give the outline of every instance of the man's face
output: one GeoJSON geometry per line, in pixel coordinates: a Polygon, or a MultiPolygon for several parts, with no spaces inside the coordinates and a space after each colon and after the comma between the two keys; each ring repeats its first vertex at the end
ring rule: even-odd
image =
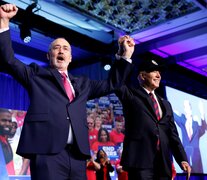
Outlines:
{"type": "Polygon", "coordinates": [[[4,112],[0,113],[0,135],[8,135],[10,134],[12,119],[11,113],[7,112],[4,112]]]}
{"type": "Polygon", "coordinates": [[[71,47],[69,43],[64,39],[62,38],[58,38],[51,43],[49,51],[47,55],[49,56],[47,56],[50,61],[50,65],[60,71],[67,71],[68,66],[71,61],[72,57],[71,52],[71,47]]]}
{"type": "Polygon", "coordinates": [[[101,126],[102,122],[102,119],[100,117],[96,117],[95,122],[96,127],[97,126],[101,126]]]}
{"type": "Polygon", "coordinates": [[[17,123],[15,122],[11,122],[11,127],[10,131],[9,138],[13,138],[15,134],[18,127],[17,123]]]}
{"type": "Polygon", "coordinates": [[[122,129],[123,127],[121,122],[116,122],[116,127],[115,127],[117,132],[120,133],[122,132],[122,129]]]}
{"type": "Polygon", "coordinates": [[[159,71],[145,72],[144,71],[139,74],[141,74],[141,78],[143,82],[143,84],[142,85],[147,89],[150,91],[152,91],[158,88],[161,80],[161,75],[159,71]]]}
{"type": "Polygon", "coordinates": [[[94,128],[94,121],[90,116],[88,117],[87,118],[87,122],[89,130],[95,129],[94,128]]]}

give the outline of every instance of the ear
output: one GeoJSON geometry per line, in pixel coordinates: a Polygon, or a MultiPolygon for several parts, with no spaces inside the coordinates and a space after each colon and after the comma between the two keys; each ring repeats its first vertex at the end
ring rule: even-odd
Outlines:
{"type": "Polygon", "coordinates": [[[141,72],[139,75],[141,79],[141,80],[145,80],[145,73],[141,72]]]}

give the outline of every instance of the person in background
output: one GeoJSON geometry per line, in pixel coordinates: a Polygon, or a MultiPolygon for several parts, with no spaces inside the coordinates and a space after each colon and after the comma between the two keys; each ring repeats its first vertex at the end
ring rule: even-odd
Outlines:
{"type": "Polygon", "coordinates": [[[98,132],[99,130],[102,126],[102,120],[100,116],[101,115],[97,115],[95,118],[95,128],[98,132]]]}
{"type": "Polygon", "coordinates": [[[91,158],[92,159],[87,160],[86,167],[87,165],[86,169],[87,179],[90,180],[96,180],[96,171],[99,170],[100,170],[101,166],[98,162],[95,161],[95,155],[97,154],[93,154],[91,158]]]}
{"type": "Polygon", "coordinates": [[[120,164],[121,160],[122,152],[123,149],[122,148],[118,150],[119,159],[115,162],[115,166],[118,177],[118,180],[128,180],[128,172],[124,170],[122,165],[120,164]]]}
{"type": "MultiPolygon", "coordinates": [[[[173,115],[173,111],[169,102],[158,95],[155,91],[160,86],[162,66],[159,61],[153,58],[147,58],[147,57],[141,61],[138,66],[138,74],[137,78],[139,83],[138,85],[132,84],[126,79],[125,83],[123,83],[122,87],[115,92],[119,98],[123,106],[123,111],[125,119],[125,136],[121,161],[121,164],[128,173],[129,180],[139,179],[140,180],[157,180],[161,179],[166,180],[171,180],[172,176],[172,166],[171,162],[172,154],[179,165],[187,174],[187,179],[190,176],[191,170],[184,148],[179,138],[173,115]]],[[[121,40],[119,44],[123,44],[121,40]]],[[[121,47],[119,52],[122,52],[121,47]]]]}
{"type": "Polygon", "coordinates": [[[100,113],[100,116],[102,120],[102,124],[105,125],[112,125],[113,123],[114,116],[113,111],[113,105],[111,104],[110,103],[109,107],[105,108],[102,109],[100,113]]]}
{"type": "Polygon", "coordinates": [[[11,123],[11,127],[10,132],[8,136],[9,139],[12,139],[15,135],[16,131],[18,127],[17,122],[13,121],[11,123]]]}
{"type": "Polygon", "coordinates": [[[91,80],[86,77],[74,77],[68,71],[68,67],[72,60],[72,51],[69,42],[64,38],[57,38],[50,44],[47,57],[50,66],[46,68],[34,63],[27,65],[15,58],[10,35],[9,25],[10,19],[14,17],[18,12],[18,8],[13,4],[5,4],[0,6],[0,62],[1,70],[9,74],[17,80],[28,92],[30,103],[24,122],[17,150],[17,154],[30,159],[31,180],[61,180],[65,179],[82,180],[86,180],[86,160],[90,158],[90,149],[88,137],[88,129],[86,119],[86,103],[89,99],[93,99],[107,94],[119,87],[122,82],[131,70],[130,63],[126,60],[130,59],[134,51],[134,46],[129,46],[127,41],[134,43],[133,39],[128,36],[123,37],[125,42],[123,46],[124,51],[121,59],[115,62],[109,77],[107,80],[97,81],[91,80]],[[122,69],[125,73],[118,74],[122,69]]]}
{"type": "Polygon", "coordinates": [[[104,146],[114,146],[114,143],[110,141],[110,138],[108,130],[104,128],[100,128],[98,132],[98,137],[97,141],[96,141],[93,143],[91,148],[95,154],[98,152],[99,147],[104,146]]]}
{"type": "Polygon", "coordinates": [[[98,131],[99,130],[95,129],[95,122],[92,116],[88,116],[87,118],[88,130],[88,134],[90,146],[91,147],[94,142],[97,141],[98,135],[98,131]]]}
{"type": "Polygon", "coordinates": [[[7,109],[0,108],[0,145],[3,151],[4,159],[5,157],[6,167],[8,175],[15,175],[14,165],[13,158],[13,152],[10,144],[7,137],[12,136],[10,135],[14,133],[11,133],[12,125],[12,113],[7,109]]]}
{"type": "Polygon", "coordinates": [[[110,173],[111,172],[115,171],[114,170],[114,169],[108,158],[107,154],[106,153],[103,149],[99,149],[97,153],[97,157],[95,161],[96,162],[100,164],[100,169],[97,169],[96,172],[96,179],[99,180],[111,180],[110,173]]]}
{"type": "Polygon", "coordinates": [[[118,180],[128,180],[128,172],[123,169],[123,167],[120,163],[120,159],[118,160],[117,160],[115,165],[117,174],[118,176],[118,180]]]}
{"type": "Polygon", "coordinates": [[[29,165],[30,163],[29,159],[24,158],[16,154],[16,151],[18,144],[21,132],[22,126],[23,126],[24,118],[26,114],[26,111],[22,111],[12,110],[12,119],[13,127],[11,131],[11,135],[9,139],[9,141],[11,145],[13,152],[13,158],[15,173],[17,175],[30,175],[29,165]]]}
{"type": "Polygon", "coordinates": [[[177,173],[173,162],[172,163],[172,180],[174,180],[176,176],[177,173]]]}
{"type": "Polygon", "coordinates": [[[198,103],[199,107],[200,114],[201,120],[201,125],[199,125],[198,121],[194,120],[193,117],[193,113],[191,104],[189,100],[184,100],[183,104],[184,108],[184,114],[182,114],[178,111],[176,110],[174,111],[174,115],[175,121],[180,128],[182,133],[182,142],[186,152],[188,160],[190,164],[192,169],[192,173],[203,173],[203,169],[201,155],[199,145],[199,141],[200,139],[205,133],[207,125],[205,117],[204,105],[201,101],[198,103]]]}
{"type": "Polygon", "coordinates": [[[121,145],[119,144],[123,143],[124,138],[124,134],[122,133],[123,127],[123,122],[117,121],[115,121],[115,128],[111,130],[113,131],[110,132],[110,140],[116,145],[121,145]]]}
{"type": "Polygon", "coordinates": [[[22,158],[22,165],[20,170],[19,175],[30,175],[30,171],[29,167],[30,163],[30,160],[26,158],[22,158]]]}

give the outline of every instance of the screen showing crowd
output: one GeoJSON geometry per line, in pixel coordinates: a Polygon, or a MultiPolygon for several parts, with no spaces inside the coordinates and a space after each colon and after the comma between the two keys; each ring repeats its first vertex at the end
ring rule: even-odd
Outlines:
{"type": "MultiPolygon", "coordinates": [[[[122,144],[124,137],[124,120],[122,108],[121,104],[118,99],[114,94],[112,94],[97,99],[91,100],[87,102],[86,110],[87,114],[87,121],[89,132],[89,140],[91,151],[92,158],[96,159],[97,152],[101,149],[105,151],[110,162],[115,170],[110,173],[111,179],[116,179],[117,177],[116,167],[118,167],[120,162],[120,158],[122,150],[122,144]]],[[[3,111],[0,111],[0,171],[0,179],[11,180],[17,178],[21,180],[29,180],[30,178],[29,160],[25,159],[20,156],[16,154],[16,151],[19,140],[25,117],[26,111],[13,110],[0,108],[3,111]],[[7,115],[5,117],[5,113],[1,113],[2,112],[6,112],[7,115]]]]}

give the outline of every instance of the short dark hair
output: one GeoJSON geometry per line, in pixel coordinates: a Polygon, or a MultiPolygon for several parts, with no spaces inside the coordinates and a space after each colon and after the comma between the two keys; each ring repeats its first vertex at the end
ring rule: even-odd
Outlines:
{"type": "Polygon", "coordinates": [[[0,109],[0,113],[11,113],[11,111],[9,109],[1,108],[0,109]]]}

